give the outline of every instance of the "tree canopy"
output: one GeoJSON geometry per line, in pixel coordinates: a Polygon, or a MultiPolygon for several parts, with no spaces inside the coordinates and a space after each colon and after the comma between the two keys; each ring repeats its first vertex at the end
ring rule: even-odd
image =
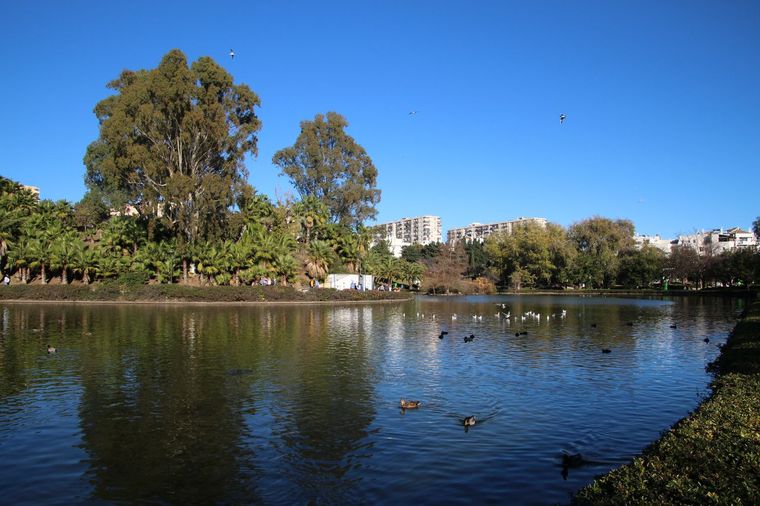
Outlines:
{"type": "Polygon", "coordinates": [[[257,134],[261,124],[253,109],[261,104],[258,97],[247,85],[235,85],[231,75],[209,57],[201,57],[189,67],[185,55],[175,48],[165,55],[156,69],[124,72],[107,86],[117,92],[99,102],[94,111],[100,123],[100,135],[88,148],[84,160],[87,168],[86,183],[91,190],[99,190],[113,207],[121,208],[126,203],[135,206],[143,217],[160,220],[184,242],[190,244],[217,234],[227,211],[246,190],[247,172],[243,164],[244,155],[257,153],[257,134]]]}
{"type": "Polygon", "coordinates": [[[615,280],[619,265],[618,253],[623,250],[633,247],[634,224],[629,220],[614,220],[596,216],[571,225],[568,231],[568,236],[575,244],[578,250],[577,269],[577,275],[580,281],[592,287],[610,287],[615,280]]]}
{"type": "Polygon", "coordinates": [[[377,180],[377,170],[368,154],[352,137],[345,132],[348,123],[344,117],[334,112],[328,112],[327,115],[317,114],[313,121],[301,121],[301,131],[294,145],[276,152],[273,157],[273,163],[281,169],[282,173],[290,177],[295,187],[302,197],[314,196],[328,204],[331,221],[354,228],[368,219],[374,218],[376,214],[375,206],[380,200],[380,190],[376,188],[377,180]]]}

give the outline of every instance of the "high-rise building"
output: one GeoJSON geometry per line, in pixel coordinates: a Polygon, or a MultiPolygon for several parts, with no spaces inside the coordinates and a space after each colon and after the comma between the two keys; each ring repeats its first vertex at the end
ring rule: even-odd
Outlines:
{"type": "Polygon", "coordinates": [[[403,247],[415,244],[425,245],[433,243],[440,243],[442,240],[441,220],[439,216],[426,215],[412,218],[404,218],[392,222],[379,224],[372,227],[376,232],[374,237],[375,241],[384,240],[388,242],[390,249],[394,256],[400,257],[403,247]]]}
{"type": "Polygon", "coordinates": [[[532,223],[545,227],[547,223],[546,218],[531,218],[521,217],[514,220],[489,224],[473,223],[466,227],[450,229],[447,234],[447,239],[450,244],[454,244],[459,240],[471,241],[476,240],[482,242],[488,236],[494,233],[503,232],[507,234],[511,234],[514,227],[517,226],[532,223]]]}

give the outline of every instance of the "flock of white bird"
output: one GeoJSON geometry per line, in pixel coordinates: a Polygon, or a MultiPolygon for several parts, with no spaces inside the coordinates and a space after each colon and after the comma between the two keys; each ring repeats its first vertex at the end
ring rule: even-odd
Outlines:
{"type": "MultiPolygon", "coordinates": [[[[507,308],[505,304],[497,304],[501,309],[494,314],[494,318],[501,320],[505,320],[508,325],[511,321],[520,322],[531,321],[541,323],[542,319],[547,322],[553,319],[564,319],[567,315],[567,310],[561,309],[559,313],[543,314],[532,311],[527,311],[521,314],[518,314],[513,317],[510,310],[506,310],[507,308]]],[[[471,314],[472,320],[479,321],[483,320],[483,314],[471,314]]],[[[426,318],[425,313],[416,312],[416,318],[426,318]]],[[[455,312],[449,316],[453,322],[459,318],[455,312]]],[[[430,317],[434,320],[438,317],[434,312],[430,317]]],[[[402,313],[402,317],[406,317],[406,313],[402,313]]]]}

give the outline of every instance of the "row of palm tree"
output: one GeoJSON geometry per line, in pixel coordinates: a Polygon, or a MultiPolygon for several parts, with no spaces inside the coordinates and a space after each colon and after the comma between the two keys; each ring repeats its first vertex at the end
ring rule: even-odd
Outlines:
{"type": "Polygon", "coordinates": [[[81,210],[64,201],[40,201],[16,184],[0,177],[0,268],[15,275],[23,283],[34,281],[48,283],[52,274],[60,277],[60,282],[66,284],[76,279],[86,283],[113,278],[130,273],[134,278],[163,283],[192,282],[204,285],[236,285],[257,283],[266,278],[283,285],[298,281],[323,280],[329,272],[370,272],[384,282],[412,285],[422,277],[423,266],[394,258],[384,246],[370,249],[371,235],[367,228],[352,230],[329,221],[327,207],[316,198],[309,197],[297,202],[281,202],[274,206],[265,196],[254,195],[242,209],[230,215],[228,235],[188,244],[161,231],[160,227],[152,229],[138,217],[104,215],[98,220],[88,219],[82,221],[96,226],[77,226],[76,213],[81,210]]]}

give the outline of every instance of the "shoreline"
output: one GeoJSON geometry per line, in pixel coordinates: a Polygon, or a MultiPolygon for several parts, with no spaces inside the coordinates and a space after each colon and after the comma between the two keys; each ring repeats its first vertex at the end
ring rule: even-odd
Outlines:
{"type": "Polygon", "coordinates": [[[54,300],[32,299],[0,299],[0,303],[19,304],[47,304],[96,305],[181,305],[216,306],[275,306],[298,305],[341,305],[374,304],[407,302],[414,299],[414,295],[406,298],[353,300],[317,300],[311,301],[305,300],[299,301],[295,300],[291,301],[197,301],[175,300],[54,300]]]}
{"type": "Polygon", "coordinates": [[[706,503],[755,504],[760,502],[760,300],[755,300],[748,305],[743,316],[737,323],[718,357],[707,368],[716,374],[710,384],[711,393],[688,415],[666,430],[629,463],[600,476],[574,494],[571,504],[695,504],[706,503]]]}

